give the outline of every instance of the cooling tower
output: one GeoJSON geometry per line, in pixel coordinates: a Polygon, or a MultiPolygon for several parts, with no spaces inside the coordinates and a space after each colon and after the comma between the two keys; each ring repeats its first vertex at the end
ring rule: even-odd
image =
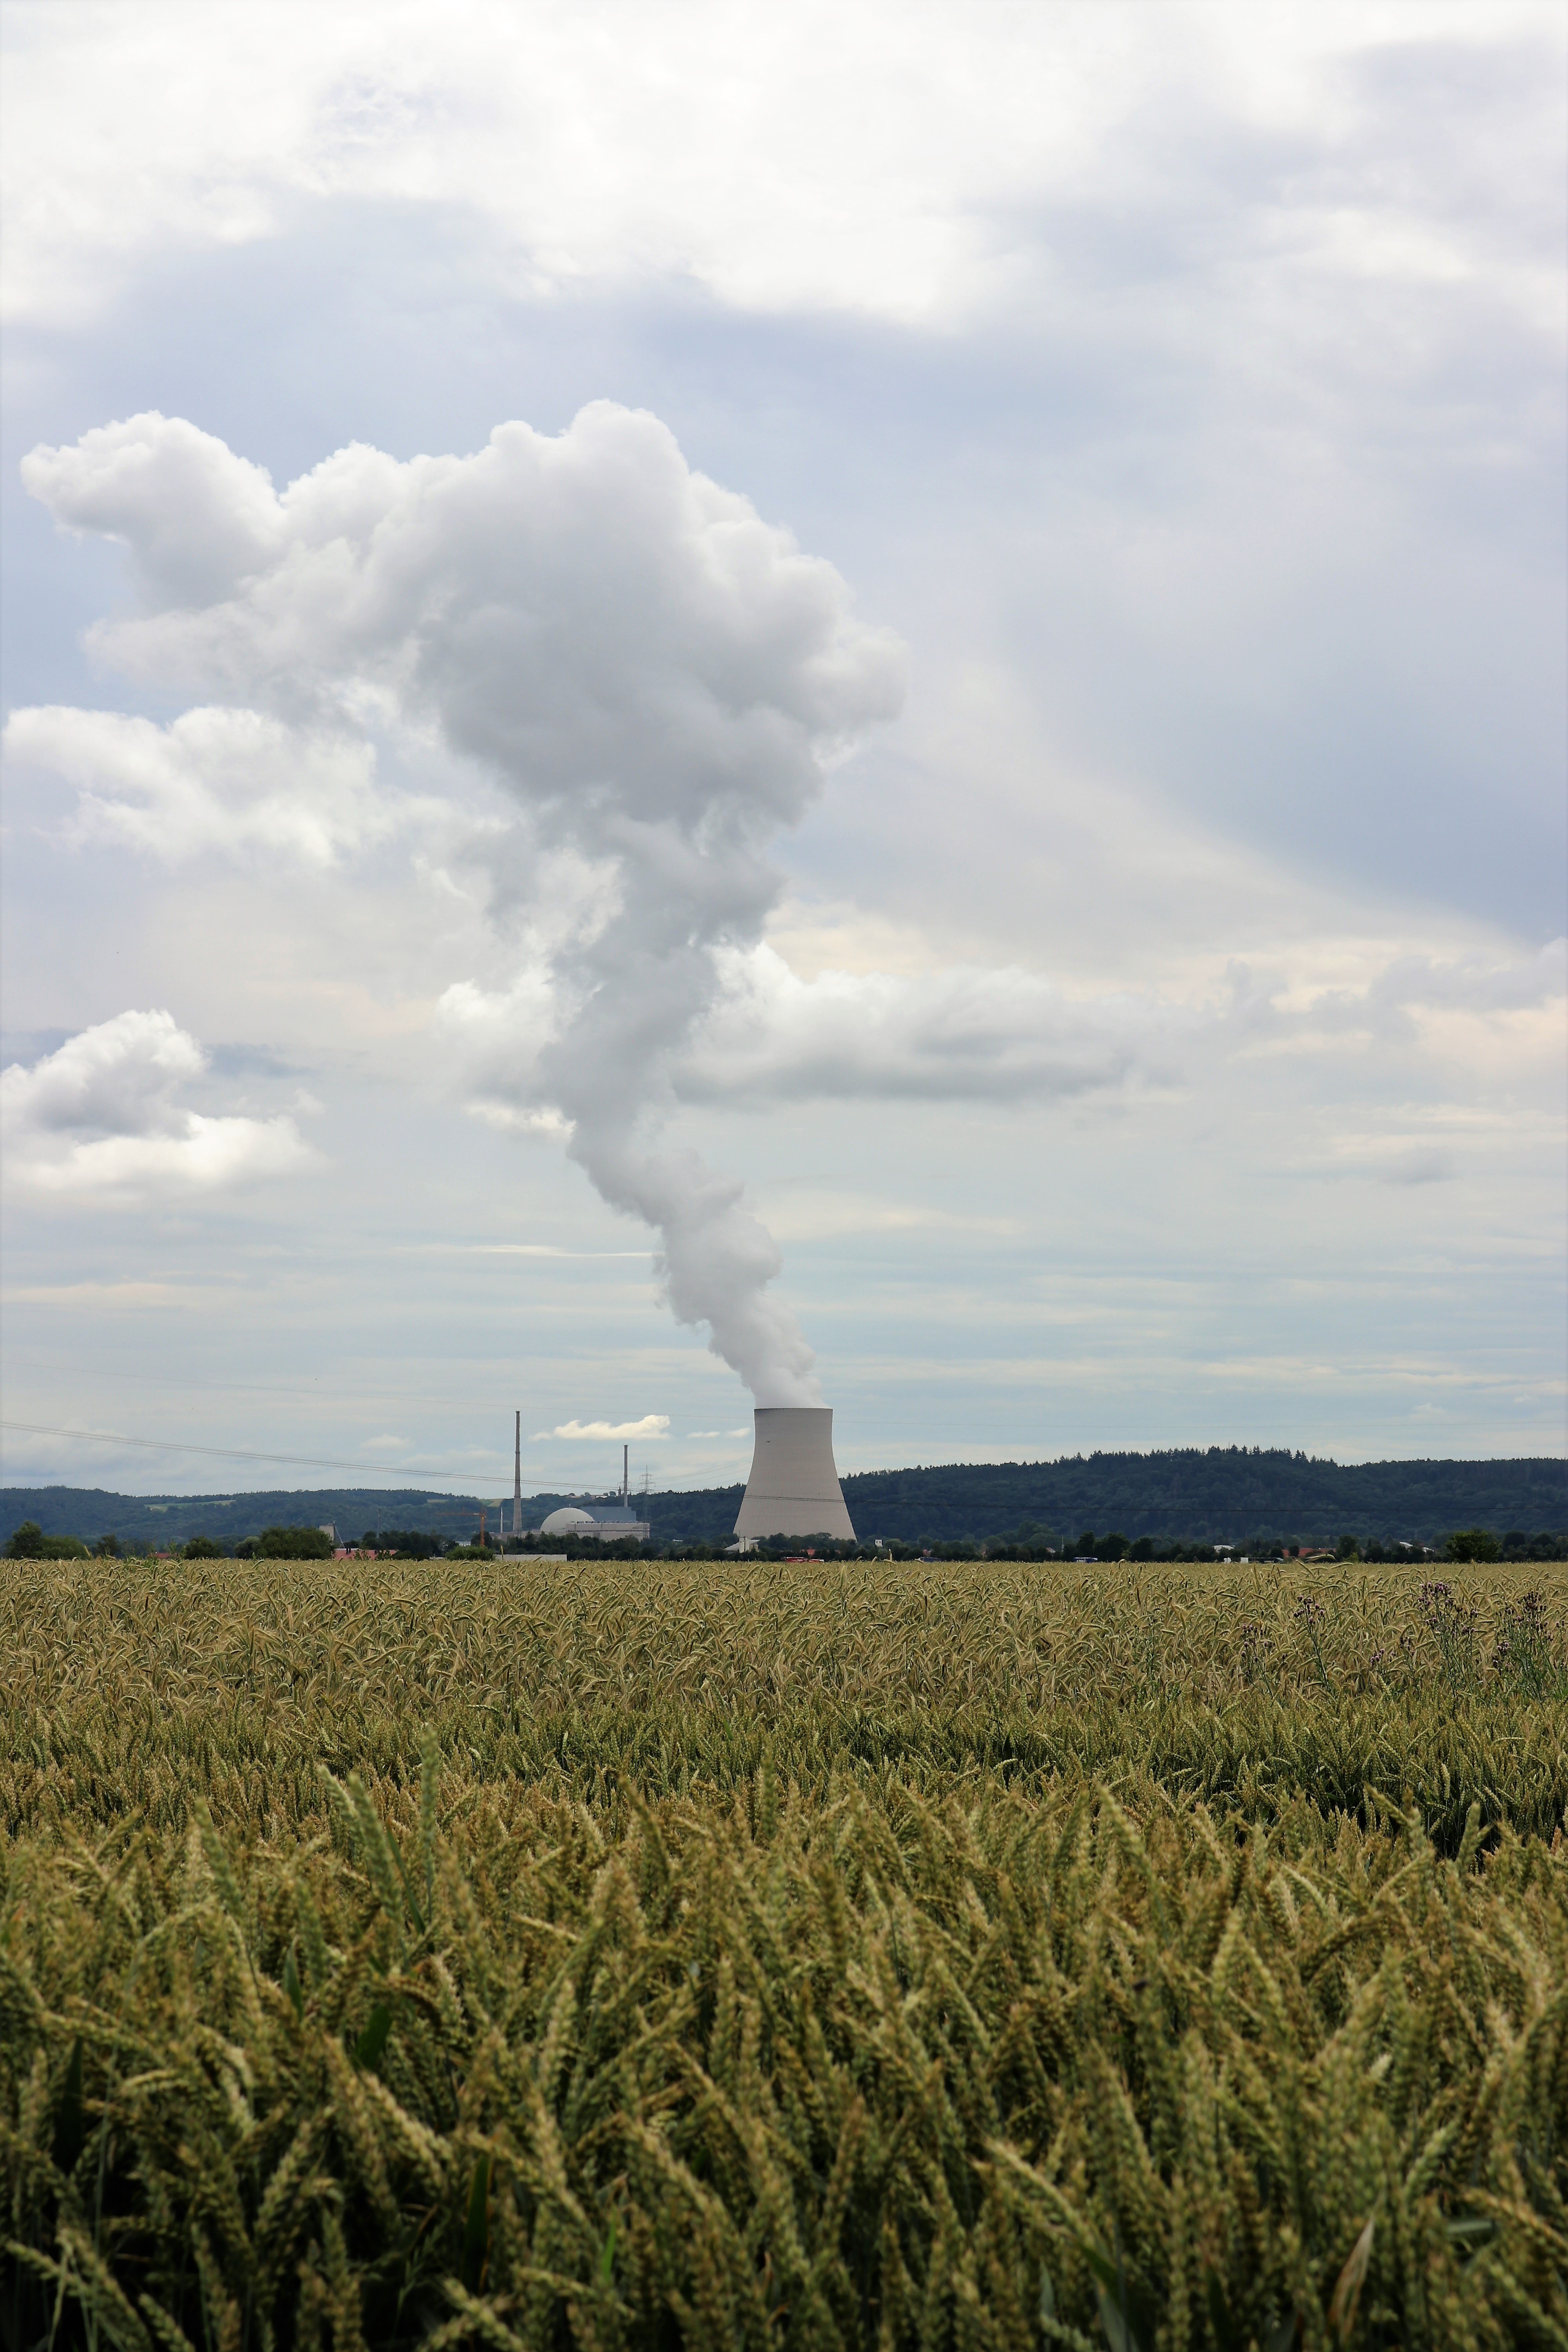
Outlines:
{"type": "Polygon", "coordinates": [[[806,1538],[820,1534],[851,1541],[856,1539],[834,1462],[831,1408],[756,1408],[753,1463],[734,1531],[742,1541],[778,1537],[806,1538]]]}

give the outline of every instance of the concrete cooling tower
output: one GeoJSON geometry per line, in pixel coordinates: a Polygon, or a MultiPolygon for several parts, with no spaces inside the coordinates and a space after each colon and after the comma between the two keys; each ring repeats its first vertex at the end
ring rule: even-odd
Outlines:
{"type": "Polygon", "coordinates": [[[828,1408],[756,1408],[753,1464],[734,1531],[742,1542],[770,1538],[825,1535],[852,1542],[856,1538],[835,1465],[832,1439],[832,1411],[828,1408]]]}

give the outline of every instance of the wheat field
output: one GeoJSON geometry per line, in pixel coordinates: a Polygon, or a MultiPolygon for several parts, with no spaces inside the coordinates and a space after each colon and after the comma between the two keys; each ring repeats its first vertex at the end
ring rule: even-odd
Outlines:
{"type": "Polygon", "coordinates": [[[0,2338],[19,2347],[1093,2347],[1097,2348],[1568,2345],[1568,1688],[1563,1570],[1166,1570],[505,1562],[489,1565],[5,1563],[0,1596],[7,1738],[0,1782],[0,2064],[8,2211],[0,2338]]]}

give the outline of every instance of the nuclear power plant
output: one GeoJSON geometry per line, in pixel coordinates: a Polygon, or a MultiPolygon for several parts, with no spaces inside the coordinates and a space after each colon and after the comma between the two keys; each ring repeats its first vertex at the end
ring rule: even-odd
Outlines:
{"type": "Polygon", "coordinates": [[[834,1461],[830,1407],[759,1407],[754,1412],[754,1459],[734,1530],[743,1548],[761,1539],[823,1535],[842,1540],[857,1540],[834,1461]]]}
{"type": "MultiPolygon", "coordinates": [[[[591,1508],[565,1505],[550,1513],[542,1522],[539,1533],[550,1537],[574,1535],[583,1538],[606,1541],[626,1539],[641,1542],[651,1537],[651,1525],[630,1507],[629,1446],[623,1446],[623,1473],[618,1503],[595,1502],[591,1508]]],[[[521,1472],[517,1473],[517,1492],[521,1497],[521,1472]]],[[[516,1507],[521,1516],[521,1500],[516,1507]]]]}
{"type": "MultiPolygon", "coordinates": [[[[753,1460],[734,1530],[737,1542],[730,1548],[742,1551],[769,1539],[805,1540],[817,1536],[851,1544],[857,1540],[835,1463],[830,1407],[760,1407],[755,1409],[753,1460]]],[[[652,1532],[649,1523],[632,1505],[628,1445],[624,1445],[620,1490],[616,1498],[588,1496],[558,1507],[544,1517],[536,1532],[545,1538],[574,1536],[581,1539],[648,1541],[652,1532]]],[[[521,1411],[514,1418],[514,1475],[509,1531],[504,1503],[499,1514],[503,1530],[516,1539],[526,1534],[521,1484],[521,1411]]]]}

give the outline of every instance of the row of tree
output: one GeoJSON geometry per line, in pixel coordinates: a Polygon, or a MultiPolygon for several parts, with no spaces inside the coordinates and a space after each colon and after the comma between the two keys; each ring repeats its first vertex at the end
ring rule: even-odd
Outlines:
{"type": "MultiPolygon", "coordinates": [[[[933,1545],[837,1542],[828,1536],[773,1539],[759,1547],[759,1556],[783,1559],[801,1557],[906,1560],[938,1558],[1026,1561],[1151,1562],[1207,1564],[1230,1556],[1263,1560],[1321,1555],[1314,1546],[1264,1538],[1229,1547],[1204,1541],[1163,1544],[1145,1535],[1131,1541],[1121,1533],[1084,1530],[1074,1542],[1058,1542],[1029,1527],[1008,1537],[984,1542],[965,1538],[933,1545]]],[[[1568,1538],[1510,1529],[1501,1535],[1475,1526],[1450,1533],[1440,1548],[1342,1534],[1332,1549],[1338,1559],[1395,1564],[1441,1556],[1449,1561],[1543,1561],[1568,1559],[1568,1538]]],[[[511,1539],[505,1548],[513,1557],[545,1550],[584,1559],[713,1559],[733,1552],[733,1543],[676,1540],[666,1544],[567,1537],[511,1539]]],[[[178,1549],[177,1556],[193,1561],[223,1558],[328,1559],[334,1550],[333,1539],[319,1527],[275,1526],[227,1546],[199,1534],[178,1549]]],[[[365,1531],[361,1549],[382,1557],[463,1559],[493,1556],[500,1546],[452,1545],[423,1530],[365,1531]]],[[[112,1533],[89,1545],[76,1537],[45,1535],[36,1521],[26,1520],[5,1546],[7,1558],[58,1559],[120,1556],[121,1548],[112,1533]]]]}
{"type": "MultiPolygon", "coordinates": [[[[288,1559],[331,1559],[334,1547],[331,1539],[320,1527],[270,1527],[259,1534],[227,1546],[205,1535],[196,1535],[176,1549],[176,1556],[190,1559],[268,1557],[288,1559]]],[[[37,1521],[26,1520],[15,1530],[5,1548],[7,1558],[56,1559],[122,1556],[122,1548],[115,1533],[106,1533],[89,1544],[76,1537],[44,1534],[37,1521]]]]}

